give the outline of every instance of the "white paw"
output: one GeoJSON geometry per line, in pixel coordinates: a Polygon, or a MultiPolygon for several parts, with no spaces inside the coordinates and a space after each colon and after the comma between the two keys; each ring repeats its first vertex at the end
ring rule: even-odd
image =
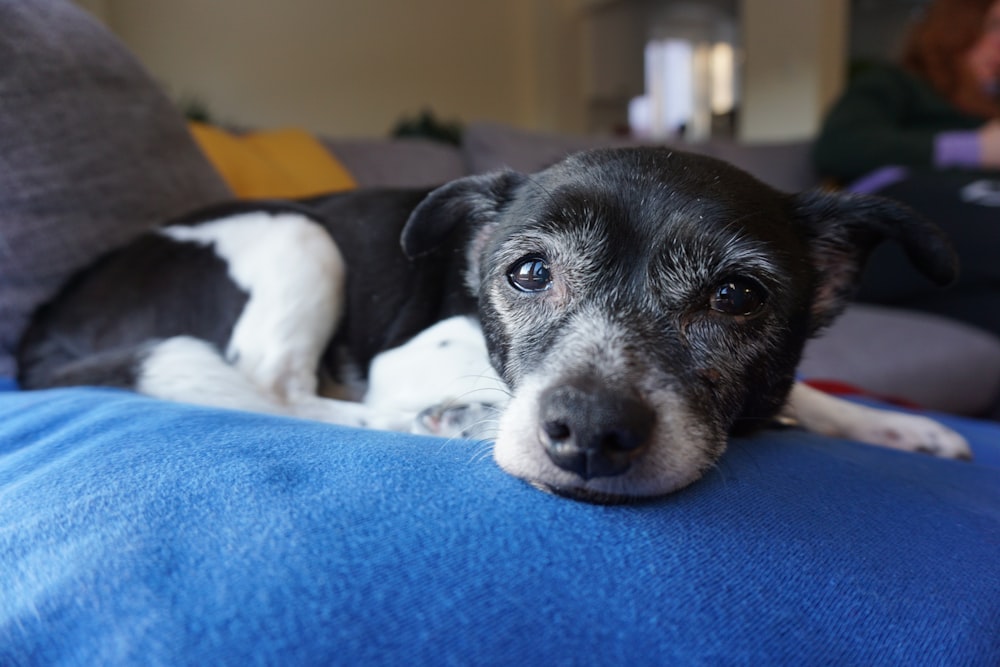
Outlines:
{"type": "Polygon", "coordinates": [[[478,439],[491,439],[495,436],[500,410],[493,404],[479,402],[463,404],[449,402],[429,407],[418,414],[413,423],[412,432],[453,438],[478,439]]]}
{"type": "Polygon", "coordinates": [[[918,415],[865,408],[853,423],[845,424],[845,436],[865,443],[888,447],[905,451],[923,453],[945,458],[972,460],[972,452],[965,438],[953,430],[932,419],[918,415]]]}
{"type": "Polygon", "coordinates": [[[938,457],[968,460],[972,458],[971,450],[964,438],[953,430],[930,418],[892,410],[878,409],[847,401],[815,389],[798,381],[793,387],[782,414],[814,432],[910,452],[927,453],[938,457]]]}

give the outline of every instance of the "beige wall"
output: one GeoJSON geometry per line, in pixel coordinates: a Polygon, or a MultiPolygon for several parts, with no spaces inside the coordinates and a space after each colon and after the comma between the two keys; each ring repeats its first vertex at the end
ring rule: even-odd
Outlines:
{"type": "MultiPolygon", "coordinates": [[[[383,135],[402,117],[431,107],[442,120],[495,120],[527,128],[568,132],[608,128],[598,112],[610,93],[618,106],[628,103],[614,97],[619,89],[631,91],[642,78],[639,42],[647,37],[641,28],[614,31],[588,52],[595,30],[618,26],[600,23],[606,18],[645,12],[642,0],[76,0],[102,18],[129,45],[174,98],[199,98],[221,122],[260,127],[295,125],[339,136],[383,135]]],[[[746,55],[739,136],[752,142],[812,137],[828,104],[842,86],[849,0],[741,0],[742,39],[746,55]]]]}
{"type": "Polygon", "coordinates": [[[748,141],[765,141],[808,138],[816,135],[824,112],[842,87],[847,57],[847,26],[849,14],[849,0],[743,0],[741,7],[743,38],[746,60],[744,70],[744,96],[739,132],[741,138],[748,141]]]}
{"type": "Polygon", "coordinates": [[[526,127],[574,130],[583,124],[576,115],[579,84],[573,29],[576,2],[557,0],[222,0],[91,0],[81,2],[97,12],[140,58],[174,98],[199,98],[220,121],[251,126],[297,125],[340,136],[382,135],[402,117],[430,107],[441,119],[495,120],[526,127]]]}

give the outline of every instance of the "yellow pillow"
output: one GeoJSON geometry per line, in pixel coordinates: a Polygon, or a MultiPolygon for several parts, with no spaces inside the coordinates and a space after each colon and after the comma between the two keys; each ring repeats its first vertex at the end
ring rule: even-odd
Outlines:
{"type": "Polygon", "coordinates": [[[190,123],[190,129],[198,144],[237,197],[249,199],[262,198],[295,198],[353,189],[357,184],[349,173],[312,134],[298,129],[283,129],[242,134],[234,134],[217,127],[201,123],[190,123]]]}

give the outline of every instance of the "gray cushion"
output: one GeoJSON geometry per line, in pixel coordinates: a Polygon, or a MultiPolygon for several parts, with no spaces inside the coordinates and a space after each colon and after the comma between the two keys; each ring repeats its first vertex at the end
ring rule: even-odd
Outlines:
{"type": "Polygon", "coordinates": [[[0,376],[15,373],[13,354],[31,312],[56,291],[72,273],[158,221],[230,196],[228,190],[195,146],[180,115],[125,48],[97,22],[73,4],[60,0],[0,0],[0,257],[0,376]]]}
{"type": "Polygon", "coordinates": [[[581,136],[544,133],[519,129],[498,123],[476,122],[468,125],[463,132],[463,149],[469,173],[484,173],[501,169],[510,169],[528,173],[541,170],[557,162],[570,153],[591,149],[635,145],[636,141],[604,136],[581,136]]]}
{"type": "Polygon", "coordinates": [[[871,392],[905,399],[930,409],[969,415],[984,415],[994,407],[1000,392],[1000,339],[988,332],[942,317],[896,309],[855,304],[850,307],[821,338],[810,341],[798,372],[805,378],[838,380],[852,384],[871,392]]]}
{"type": "MultiPolygon", "coordinates": [[[[506,168],[527,172],[537,171],[551,165],[570,153],[588,149],[641,145],[650,143],[624,137],[596,136],[580,136],[527,131],[496,123],[481,122],[471,124],[464,130],[463,143],[467,166],[472,173],[481,173],[506,168]]],[[[810,142],[803,141],[747,144],[729,140],[712,140],[704,142],[677,145],[678,149],[708,155],[731,163],[747,171],[766,183],[786,191],[797,191],[813,187],[818,181],[812,167],[810,155],[810,142]]]]}
{"type": "Polygon", "coordinates": [[[731,163],[776,188],[788,192],[796,192],[816,186],[820,181],[813,168],[811,157],[811,141],[796,141],[765,143],[742,143],[724,140],[712,141],[695,147],[700,151],[731,163]]]}
{"type": "Polygon", "coordinates": [[[466,175],[461,152],[454,146],[424,139],[397,139],[393,140],[372,138],[344,139],[322,138],[323,142],[327,148],[350,173],[360,187],[425,187],[439,185],[466,175]]]}

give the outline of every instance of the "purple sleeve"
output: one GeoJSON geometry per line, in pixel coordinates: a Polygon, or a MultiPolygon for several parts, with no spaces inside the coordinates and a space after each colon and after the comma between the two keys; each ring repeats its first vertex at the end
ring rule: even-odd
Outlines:
{"type": "Polygon", "coordinates": [[[870,194],[875,193],[898,182],[902,181],[909,177],[910,170],[905,167],[899,166],[888,166],[877,169],[865,175],[849,184],[844,188],[848,191],[859,194],[870,194]]]}
{"type": "Polygon", "coordinates": [[[981,162],[981,151],[978,131],[973,130],[941,132],[935,136],[934,147],[934,165],[940,167],[965,166],[979,166],[981,162]]]}

